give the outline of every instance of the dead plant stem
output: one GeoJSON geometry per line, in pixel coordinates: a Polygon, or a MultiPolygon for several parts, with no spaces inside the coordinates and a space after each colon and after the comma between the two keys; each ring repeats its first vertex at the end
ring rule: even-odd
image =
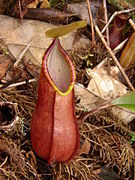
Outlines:
{"type": "Polygon", "coordinates": [[[122,49],[125,44],[128,40],[128,38],[127,38],[123,41],[116,47],[115,48],[113,51],[114,55],[122,49]]]}
{"type": "Polygon", "coordinates": [[[129,19],[129,22],[133,29],[135,30],[135,24],[133,20],[131,19],[129,19]]]}
{"type": "Polygon", "coordinates": [[[28,84],[26,83],[36,82],[38,80],[35,78],[33,79],[31,79],[27,81],[24,81],[12,84],[7,87],[7,88],[11,88],[23,85],[28,84]]]}
{"type": "MultiPolygon", "coordinates": [[[[128,40],[128,38],[127,38],[117,46],[113,51],[114,55],[120,51],[128,40]]],[[[104,59],[93,69],[97,69],[96,70],[101,68],[107,63],[108,59],[106,56],[105,59],[104,59]]]]}
{"type": "Polygon", "coordinates": [[[87,0],[87,4],[89,15],[91,25],[92,37],[92,47],[95,47],[96,43],[95,41],[95,37],[94,28],[92,15],[91,8],[89,0],[87,0]]]}
{"type": "MultiPolygon", "coordinates": [[[[108,21],[107,8],[106,0],[103,0],[104,12],[105,22],[107,25],[108,21]]],[[[106,34],[107,42],[108,46],[110,46],[109,35],[109,28],[107,26],[106,30],[106,34]]]]}
{"type": "Polygon", "coordinates": [[[121,66],[119,62],[115,56],[113,52],[109,46],[108,47],[107,43],[104,38],[98,27],[99,26],[95,26],[95,29],[97,33],[101,39],[107,50],[111,56],[112,58],[115,62],[120,71],[124,77],[131,90],[134,90],[134,88],[126,74],[121,66]]]}
{"type": "Polygon", "coordinates": [[[23,56],[24,56],[26,52],[29,48],[32,42],[31,40],[27,46],[26,46],[17,59],[14,65],[14,67],[18,67],[17,66],[21,60],[23,56]]]}
{"type": "Polygon", "coordinates": [[[91,114],[106,108],[108,108],[114,106],[110,103],[108,102],[96,108],[92,109],[89,111],[85,113],[83,117],[81,117],[81,121],[84,122],[89,116],[91,114]]]}
{"type": "Polygon", "coordinates": [[[62,166],[61,162],[60,164],[59,162],[59,171],[57,180],[60,180],[61,178],[62,166]]]}
{"type": "MultiPolygon", "coordinates": [[[[105,21],[106,25],[108,22],[108,18],[107,11],[107,7],[106,0],[103,0],[104,13],[105,21]]],[[[111,70],[110,59],[108,59],[107,64],[107,74],[111,76],[111,70]]],[[[109,29],[107,26],[106,30],[106,34],[107,44],[110,48],[109,32],[109,29]]]]}
{"type": "Polygon", "coordinates": [[[22,21],[22,17],[21,8],[21,4],[20,0],[18,2],[19,12],[20,18],[22,21]]]}
{"type": "Polygon", "coordinates": [[[135,11],[135,8],[131,8],[133,9],[130,9],[119,11],[114,12],[114,13],[110,18],[107,24],[106,24],[101,32],[102,32],[102,35],[104,33],[106,29],[112,21],[114,18],[116,16],[123,13],[128,13],[134,11],[135,11]]]}
{"type": "Polygon", "coordinates": [[[3,165],[7,162],[8,158],[8,156],[6,156],[5,160],[3,162],[0,166],[1,169],[3,165]]]}

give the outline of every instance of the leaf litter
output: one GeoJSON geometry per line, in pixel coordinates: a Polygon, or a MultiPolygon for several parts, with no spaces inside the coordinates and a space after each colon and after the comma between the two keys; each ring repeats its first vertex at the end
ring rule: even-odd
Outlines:
{"type": "MultiPolygon", "coordinates": [[[[41,159],[33,152],[30,141],[30,122],[33,110],[36,102],[37,94],[38,81],[30,83],[27,83],[27,79],[31,79],[39,74],[39,67],[34,64],[29,64],[23,60],[19,63],[18,68],[24,74],[19,81],[26,80],[26,84],[21,86],[17,86],[10,88],[0,89],[0,97],[1,101],[9,101],[18,104],[18,108],[17,113],[20,118],[20,121],[17,127],[12,131],[7,134],[6,132],[0,132],[1,135],[0,140],[0,178],[9,179],[80,179],[98,179],[99,177],[95,171],[103,167],[107,167],[117,172],[121,178],[128,179],[133,176],[134,151],[129,142],[129,138],[128,134],[130,131],[130,126],[125,124],[117,117],[113,115],[110,108],[105,109],[95,113],[90,114],[88,118],[82,123],[81,118],[89,109],[86,108],[85,104],[81,104],[85,90],[89,83],[90,77],[87,75],[86,68],[94,67],[107,56],[107,52],[103,49],[103,45],[99,42],[97,49],[89,49],[88,42],[84,48],[79,43],[79,47],[72,48],[72,52],[70,52],[76,65],[77,73],[77,81],[84,85],[86,87],[81,87],[77,95],[76,91],[76,115],[78,119],[80,131],[80,153],[68,164],[59,164],[55,163],[48,165],[45,161],[41,159]],[[34,65],[36,68],[33,70],[37,73],[31,73],[31,69],[34,65]],[[82,96],[79,95],[80,91],[82,92],[82,96]],[[91,62],[87,64],[88,60],[91,62]]],[[[85,100],[84,103],[88,104],[89,102],[85,100]]],[[[95,100],[97,96],[93,94],[95,100]]],[[[82,34],[79,30],[78,34],[82,34]]],[[[9,70],[12,71],[13,67],[9,70]]],[[[8,74],[7,70],[6,76],[8,74]]],[[[88,92],[89,94],[93,92],[88,92]]],[[[98,100],[99,102],[100,96],[98,100]]]]}

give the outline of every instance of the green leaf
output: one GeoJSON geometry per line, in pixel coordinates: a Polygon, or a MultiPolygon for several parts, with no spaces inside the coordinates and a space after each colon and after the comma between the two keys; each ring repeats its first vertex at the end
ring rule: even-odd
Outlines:
{"type": "Polygon", "coordinates": [[[77,21],[79,22],[75,22],[67,25],[63,25],[56,28],[48,29],[50,30],[46,31],[46,36],[52,38],[63,36],[72,31],[76,30],[80,28],[82,28],[86,26],[87,26],[87,21],[77,21]]]}
{"type": "Polygon", "coordinates": [[[131,136],[130,143],[132,144],[135,140],[135,133],[132,133],[132,132],[128,134],[131,136]]]}
{"type": "Polygon", "coordinates": [[[135,141],[135,133],[134,136],[133,135],[131,140],[134,141],[135,141]]]}
{"type": "Polygon", "coordinates": [[[132,19],[135,23],[135,14],[132,15],[132,19]]]}
{"type": "Polygon", "coordinates": [[[112,101],[112,104],[120,107],[125,108],[131,111],[135,112],[135,91],[133,92],[127,93],[127,94],[121,97],[116,99],[117,100],[112,101]]]}
{"type": "Polygon", "coordinates": [[[65,4],[65,0],[50,0],[49,3],[52,8],[58,9],[62,10],[65,4]]]}

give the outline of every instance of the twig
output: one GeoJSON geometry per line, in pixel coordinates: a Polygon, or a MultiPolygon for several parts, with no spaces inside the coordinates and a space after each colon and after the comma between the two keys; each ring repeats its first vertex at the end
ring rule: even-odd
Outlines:
{"type": "Polygon", "coordinates": [[[35,78],[33,79],[31,79],[27,81],[24,81],[12,84],[7,87],[7,88],[11,88],[23,85],[28,84],[26,83],[36,82],[38,80],[35,78]]]}
{"type": "MultiPolygon", "coordinates": [[[[128,38],[126,39],[117,46],[113,51],[114,55],[122,49],[126,42],[127,42],[128,38]]],[[[102,67],[107,63],[108,59],[107,57],[101,61],[94,69],[96,69],[96,70],[101,68],[102,67]]]]}
{"type": "Polygon", "coordinates": [[[104,104],[99,107],[97,107],[93,109],[92,109],[84,114],[83,117],[79,117],[81,118],[81,122],[84,122],[89,116],[91,114],[104,109],[107,108],[114,106],[110,103],[108,102],[104,104]]]}
{"type": "Polygon", "coordinates": [[[135,24],[133,20],[131,19],[129,19],[129,22],[133,29],[135,30],[135,24]]]}
{"type": "Polygon", "coordinates": [[[22,14],[22,9],[21,5],[22,7],[20,0],[18,2],[19,11],[19,15],[22,22],[22,17],[23,19],[22,14]]]}
{"type": "Polygon", "coordinates": [[[128,38],[127,38],[123,41],[116,47],[115,48],[113,51],[114,55],[115,54],[120,51],[128,40],[128,38]]]}
{"type": "MultiPolygon", "coordinates": [[[[105,21],[106,25],[108,22],[108,18],[107,11],[107,7],[106,0],[103,0],[104,13],[105,21]]],[[[107,44],[110,48],[109,32],[109,28],[107,26],[106,30],[106,34],[107,44]]],[[[108,59],[107,64],[107,74],[110,75],[111,75],[111,70],[110,59],[108,59]]]]}
{"type": "Polygon", "coordinates": [[[32,42],[31,40],[29,43],[24,49],[19,56],[14,65],[14,67],[18,67],[17,66],[26,52],[29,48],[32,42]]]}
{"type": "Polygon", "coordinates": [[[0,166],[1,169],[3,165],[7,162],[8,158],[8,157],[7,155],[4,161],[0,166]]]}
{"type": "MultiPolygon", "coordinates": [[[[103,0],[104,14],[105,18],[105,22],[107,25],[108,21],[107,8],[106,0],[103,0]]],[[[108,27],[106,28],[106,32],[107,42],[108,46],[110,46],[109,35],[109,28],[108,27]]]]}
{"type": "Polygon", "coordinates": [[[111,100],[107,102],[106,102],[99,106],[95,108],[90,110],[83,115],[79,117],[81,118],[79,118],[81,122],[84,122],[89,116],[90,115],[93,113],[99,112],[99,111],[107,108],[111,108],[115,107],[122,111],[123,110],[128,113],[133,114],[131,115],[135,115],[135,112],[128,110],[124,109],[121,107],[116,106],[110,102],[112,102],[112,100],[111,100]]]}
{"type": "Polygon", "coordinates": [[[97,70],[103,67],[104,65],[105,67],[106,62],[107,64],[108,58],[106,57],[93,69],[96,70],[97,70]]]}
{"type": "Polygon", "coordinates": [[[60,180],[61,178],[62,166],[61,162],[60,164],[59,162],[59,170],[57,178],[57,180],[60,180]]]}
{"type": "Polygon", "coordinates": [[[107,50],[111,56],[113,60],[114,60],[120,71],[124,77],[131,90],[134,90],[134,88],[127,76],[120,64],[114,54],[110,47],[108,47],[107,43],[104,38],[102,34],[97,26],[95,26],[95,29],[97,33],[101,39],[107,50]]]}
{"type": "Polygon", "coordinates": [[[2,90],[6,88],[10,85],[16,82],[20,79],[21,75],[21,74],[16,75],[15,77],[12,77],[14,78],[4,84],[0,87],[0,90],[2,90]]]}
{"type": "Polygon", "coordinates": [[[116,16],[123,13],[128,13],[134,11],[135,11],[135,8],[133,8],[131,9],[119,11],[116,11],[110,18],[107,24],[106,24],[101,32],[102,32],[102,35],[104,33],[106,29],[112,21],[114,18],[116,16]]]}
{"type": "Polygon", "coordinates": [[[92,37],[92,47],[95,47],[96,43],[95,41],[95,37],[94,28],[92,15],[91,8],[89,0],[87,0],[87,3],[89,15],[91,25],[92,37]]]}

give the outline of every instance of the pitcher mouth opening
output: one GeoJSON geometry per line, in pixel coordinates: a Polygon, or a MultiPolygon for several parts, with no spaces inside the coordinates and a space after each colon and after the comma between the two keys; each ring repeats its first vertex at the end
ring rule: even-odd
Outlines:
{"type": "Polygon", "coordinates": [[[43,59],[43,67],[44,73],[49,82],[60,95],[65,96],[71,92],[73,88],[75,81],[75,69],[73,65],[71,60],[65,51],[62,47],[58,38],[55,38],[50,46],[45,53],[43,59]]]}

